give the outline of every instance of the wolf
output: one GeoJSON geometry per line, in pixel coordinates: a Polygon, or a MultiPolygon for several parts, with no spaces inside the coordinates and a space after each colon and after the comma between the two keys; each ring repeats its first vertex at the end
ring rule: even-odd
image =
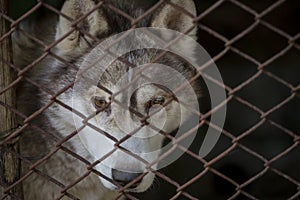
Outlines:
{"type": "MultiPolygon", "coordinates": [[[[78,71],[84,67],[93,63],[93,68],[101,71],[100,61],[95,62],[99,56],[99,43],[112,35],[129,30],[132,26],[131,21],[111,9],[112,6],[126,13],[135,19],[145,12],[144,8],[131,5],[125,1],[65,0],[60,12],[65,15],[60,15],[53,26],[46,24],[48,33],[44,31],[37,31],[37,27],[21,27],[26,31],[48,44],[57,41],[56,45],[51,49],[49,55],[44,58],[33,67],[24,72],[23,76],[33,82],[24,81],[18,90],[18,108],[27,116],[35,116],[25,122],[33,126],[22,134],[21,143],[21,153],[28,161],[23,163],[23,173],[26,177],[23,182],[24,199],[32,200],[49,199],[78,199],[101,200],[121,199],[125,198],[126,192],[143,192],[151,186],[155,177],[153,172],[157,167],[157,163],[147,167],[147,163],[153,162],[159,158],[160,151],[142,156],[138,158],[132,155],[151,151],[161,148],[166,137],[158,131],[145,126],[138,131],[139,137],[129,137],[121,142],[131,131],[134,123],[141,124],[142,119],[154,108],[161,107],[165,112],[158,111],[153,116],[151,123],[155,125],[159,124],[164,115],[165,121],[161,130],[166,133],[171,133],[180,127],[181,116],[185,116],[184,121],[188,120],[190,113],[181,113],[179,102],[174,99],[167,102],[169,97],[164,89],[153,84],[143,85],[135,89],[129,97],[125,90],[118,95],[120,99],[128,99],[130,108],[126,110],[114,105],[113,95],[119,91],[128,82],[128,78],[119,84],[116,83],[135,66],[150,63],[161,52],[153,49],[145,49],[133,51],[122,56],[122,60],[114,60],[99,76],[98,85],[80,85],[74,101],[74,87],[68,87],[76,82],[78,71]],[[85,122],[83,127],[79,128],[74,125],[74,114],[77,110],[81,113],[75,116],[85,122]],[[142,115],[142,118],[129,110],[134,110],[142,115]],[[114,118],[119,115],[123,117],[119,121],[114,118]],[[56,32],[53,37],[52,29],[56,32]]],[[[194,25],[192,16],[196,16],[196,9],[193,0],[169,0],[173,5],[166,2],[162,4],[151,14],[144,17],[135,25],[139,27],[154,27],[170,29],[186,34],[195,40],[197,29],[194,25]],[[185,9],[190,15],[179,11],[178,7],[185,9]]],[[[26,66],[45,53],[43,48],[37,46],[34,41],[17,32],[14,36],[14,62],[16,66],[26,66]]],[[[196,75],[196,70],[191,66],[170,53],[165,53],[156,63],[167,65],[181,74],[188,80],[196,75]]],[[[195,57],[193,44],[186,42],[179,42],[177,47],[195,57]]],[[[199,87],[196,83],[191,84],[199,97],[199,87]]],[[[186,95],[186,102],[192,104],[195,100],[186,95]]],[[[166,77],[171,81],[172,77],[166,77]]]]}

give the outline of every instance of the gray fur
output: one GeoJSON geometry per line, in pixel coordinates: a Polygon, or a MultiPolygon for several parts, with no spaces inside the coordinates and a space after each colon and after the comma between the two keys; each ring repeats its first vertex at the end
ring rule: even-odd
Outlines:
{"type": "MultiPolygon", "coordinates": [[[[52,52],[71,64],[56,60],[51,54],[24,75],[40,85],[40,90],[25,81],[18,90],[20,102],[18,106],[20,110],[28,116],[50,102],[51,96],[48,92],[55,94],[66,86],[74,81],[79,67],[93,61],[86,60],[97,56],[96,51],[91,49],[97,48],[97,41],[85,38],[80,34],[76,34],[79,38],[75,39],[79,46],[74,45],[72,40],[63,40],[52,52]]],[[[67,186],[87,172],[87,165],[62,150],[57,150],[48,160],[37,167],[38,170],[57,180],[64,185],[67,186]]],[[[72,112],[63,107],[58,102],[54,103],[30,123],[34,124],[48,132],[55,140],[60,140],[75,131],[72,118],[72,112]]],[[[117,197],[118,192],[107,183],[103,185],[96,174],[90,173],[86,178],[67,191],[69,193],[80,199],[99,200],[113,199],[117,197]]],[[[33,163],[56,149],[56,142],[48,139],[49,136],[44,135],[39,131],[33,128],[23,133],[21,153],[33,163]]],[[[55,199],[59,197],[62,189],[34,171],[23,183],[25,199],[35,200],[46,199],[55,199]]],[[[131,25],[128,20],[110,10],[104,6],[97,11],[101,19],[107,22],[98,22],[99,28],[95,27],[94,36],[101,40],[110,35],[129,29],[131,25]]],[[[23,36],[20,31],[14,35],[15,64],[19,67],[25,67],[43,53],[43,48],[37,48],[35,42],[23,36]]],[[[100,79],[101,84],[109,89],[131,68],[123,62],[116,60],[105,72],[100,79]]],[[[191,78],[196,73],[190,66],[170,53],[168,53],[156,62],[171,66],[187,78],[191,78]]],[[[121,58],[134,65],[141,65],[149,62],[161,52],[157,50],[149,49],[147,50],[139,50],[129,53],[121,58]]],[[[95,161],[93,157],[87,150],[79,137],[76,135],[62,145],[91,162],[95,161]]],[[[141,96],[146,96],[159,91],[152,86],[134,94],[131,100],[131,106],[145,115],[144,103],[141,103],[141,96]]],[[[33,28],[28,28],[28,24],[24,26],[27,31],[40,38],[47,43],[54,40],[54,30],[56,18],[52,17],[47,26],[52,28],[46,33],[42,33],[33,28]]],[[[136,8],[130,5],[116,3],[112,0],[113,4],[132,16],[137,17],[143,13],[143,8],[136,8]]],[[[164,8],[154,15],[146,17],[140,22],[138,26],[150,26],[154,24],[158,26],[166,26],[156,21],[156,16],[163,16],[164,8]]],[[[100,112],[99,119],[104,120],[102,129],[114,132],[116,122],[104,112],[100,112]]],[[[150,140],[144,139],[138,140],[142,143],[138,143],[133,139],[122,144],[129,149],[138,149],[138,146],[147,146],[150,140]]],[[[72,89],[68,89],[56,99],[71,106],[72,89]]],[[[143,181],[138,189],[131,191],[138,192],[146,190],[151,184],[153,180],[153,174],[149,173],[147,180],[143,181]]],[[[60,19],[56,33],[56,37],[61,35],[68,24],[60,19]]],[[[163,136],[156,136],[149,148],[161,146],[163,136]]],[[[82,5],[79,0],[67,0],[71,7],[75,5],[78,10],[82,5]]],[[[25,174],[30,170],[28,165],[24,163],[23,170],[25,174]]],[[[86,85],[82,85],[81,89],[84,93],[90,89],[86,85]]],[[[140,166],[131,166],[124,165],[124,170],[135,167],[140,170],[140,166]]],[[[109,133],[118,139],[123,137],[118,133],[109,133]]],[[[173,0],[180,5],[185,5],[185,1],[173,0]]],[[[125,156],[129,162],[136,163],[129,156],[125,156]]],[[[172,81],[172,77],[163,74],[167,80],[172,81]]],[[[179,26],[178,19],[172,19],[177,21],[176,28],[182,31],[179,26]]],[[[93,112],[90,107],[86,109],[87,113],[93,112]]],[[[92,27],[84,27],[86,31],[90,31],[92,27]]],[[[88,0],[91,6],[96,2],[88,0]]],[[[93,23],[95,19],[91,19],[87,23],[93,23]]],[[[165,12],[174,12],[168,8],[165,12]]],[[[131,114],[135,121],[139,119],[131,114]]],[[[193,53],[192,47],[189,46],[191,53],[193,53]]],[[[104,176],[107,169],[103,169],[104,176]]],[[[127,83],[131,81],[129,76],[127,83]]],[[[69,199],[67,196],[61,199],[69,199]]],[[[122,97],[127,98],[125,93],[122,97]]],[[[103,93],[105,97],[109,94],[103,93]]],[[[73,18],[79,16],[69,16],[73,18]]],[[[85,99],[87,104],[91,104],[85,99]]]]}

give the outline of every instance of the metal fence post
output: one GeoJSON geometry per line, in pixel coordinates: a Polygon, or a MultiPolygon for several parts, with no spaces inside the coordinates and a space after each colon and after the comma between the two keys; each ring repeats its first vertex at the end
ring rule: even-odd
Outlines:
{"type": "MultiPolygon", "coordinates": [[[[20,159],[13,153],[19,151],[19,147],[18,140],[16,139],[3,144],[0,147],[0,184],[6,187],[10,186],[12,184],[20,178],[20,170],[21,166],[20,159]]],[[[7,63],[12,63],[13,59],[12,52],[12,44],[10,36],[7,36],[0,44],[0,90],[2,90],[14,81],[16,77],[16,73],[14,71],[7,63]]],[[[7,108],[2,105],[0,108],[0,133],[2,133],[0,138],[0,142],[3,141],[5,134],[3,133],[8,133],[12,130],[17,127],[17,121],[16,116],[11,110],[7,108]]],[[[0,37],[1,37],[10,30],[9,22],[5,20],[3,16],[8,14],[8,0],[0,0],[0,37]]],[[[15,108],[16,106],[16,92],[15,87],[11,87],[0,95],[0,100],[3,104],[11,106],[15,108]]],[[[21,184],[17,184],[17,185],[6,192],[7,196],[5,198],[5,194],[0,193],[0,198],[4,194],[4,199],[8,200],[15,199],[22,199],[22,189],[21,184]]]]}

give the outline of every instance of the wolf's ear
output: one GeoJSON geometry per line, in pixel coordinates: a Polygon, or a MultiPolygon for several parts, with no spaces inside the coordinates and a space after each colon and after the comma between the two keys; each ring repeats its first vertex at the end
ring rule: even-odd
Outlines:
{"type": "MultiPolygon", "coordinates": [[[[152,20],[152,22],[151,26],[155,27],[172,29],[173,30],[183,33],[190,29],[194,26],[193,19],[194,18],[190,16],[176,7],[168,3],[162,7],[154,17],[152,20]]],[[[196,8],[193,0],[170,0],[170,2],[187,11],[195,17],[196,15],[196,8]]],[[[196,35],[197,29],[196,27],[186,34],[196,40],[196,35]]]]}
{"type": "Polygon", "coordinates": [[[106,32],[108,29],[108,24],[101,10],[97,9],[90,14],[79,22],[80,23],[73,25],[74,21],[78,19],[84,15],[92,10],[96,6],[93,0],[66,0],[61,10],[62,13],[73,20],[68,19],[61,15],[57,26],[56,35],[56,41],[62,37],[67,33],[74,29],[71,33],[56,46],[61,56],[62,55],[76,55],[83,52],[87,49],[89,45],[88,43],[92,43],[93,39],[89,36],[82,33],[78,30],[83,30],[93,36],[106,32]],[[73,28],[76,26],[76,29],[73,28]]]}

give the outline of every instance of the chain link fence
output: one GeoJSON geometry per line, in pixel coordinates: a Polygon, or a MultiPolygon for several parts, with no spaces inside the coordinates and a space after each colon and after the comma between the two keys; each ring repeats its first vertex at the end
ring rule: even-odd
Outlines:
{"type": "MultiPolygon", "coordinates": [[[[299,0],[284,0],[257,2],[230,0],[208,1],[203,2],[196,0],[197,16],[193,15],[188,9],[171,1],[161,0],[159,1],[130,1],[132,11],[137,7],[143,7],[145,11],[134,16],[118,5],[118,1],[91,1],[95,4],[73,20],[69,13],[63,13],[61,7],[64,2],[52,4],[47,1],[39,1],[20,17],[13,19],[6,9],[1,9],[1,67],[8,70],[2,70],[0,110],[4,113],[1,117],[0,138],[1,166],[0,199],[22,199],[22,189],[32,188],[42,192],[51,186],[57,192],[52,199],[79,199],[73,189],[95,175],[119,187],[117,195],[111,199],[120,199],[124,196],[129,199],[300,199],[300,178],[299,115],[300,111],[299,90],[300,33],[299,24],[299,0]],[[195,110],[191,110],[198,116],[199,123],[193,128],[199,130],[190,147],[187,148],[179,143],[190,136],[190,129],[182,134],[179,140],[172,135],[148,123],[149,115],[145,116],[132,108],[126,108],[142,122],[142,126],[148,127],[159,132],[168,142],[172,141],[172,148],[151,162],[146,161],[135,153],[125,148],[122,144],[138,133],[138,129],[120,139],[116,139],[113,134],[93,125],[89,120],[105,110],[109,105],[104,106],[94,114],[87,117],[62,100],[61,96],[76,85],[75,80],[58,88],[47,86],[27,75],[35,71],[38,65],[50,58],[68,70],[78,70],[75,58],[60,56],[54,49],[76,31],[82,37],[89,48],[93,47],[111,34],[92,35],[91,28],[85,28],[87,21],[97,10],[104,9],[130,24],[128,31],[139,27],[143,21],[156,15],[166,4],[177,11],[177,16],[182,15],[193,21],[193,26],[185,29],[188,35],[197,27],[197,41],[208,51],[223,77],[224,84],[208,76],[210,83],[225,89],[227,99],[212,107],[206,86],[203,83],[203,94],[199,100],[201,113],[195,110]],[[125,185],[119,185],[94,167],[109,158],[117,149],[144,163],[148,172],[142,173],[125,185]],[[76,152],[69,143],[86,127],[95,130],[114,142],[114,148],[108,153],[92,162],[76,152]],[[72,132],[65,133],[66,137],[59,137],[47,127],[47,122],[41,121],[42,115],[54,106],[59,107],[82,117],[85,125],[72,132]],[[63,182],[57,174],[47,171],[47,166],[56,155],[63,155],[66,163],[75,160],[86,170],[79,172],[79,176],[63,182]],[[218,142],[207,156],[201,158],[198,153],[206,132],[209,128],[222,132],[218,142]],[[151,171],[157,177],[150,189],[142,193],[129,192],[126,190],[144,177],[151,171]],[[38,91],[48,98],[39,105],[33,105],[29,113],[24,113],[20,107],[22,99],[29,101],[33,98],[38,98],[38,91]],[[161,170],[155,170],[154,166],[163,160],[175,149],[184,154],[174,162],[161,170]],[[58,38],[54,39],[55,27],[59,15],[71,24],[70,30],[58,38]],[[224,128],[210,122],[211,114],[219,112],[227,105],[227,114],[224,128]],[[11,59],[17,48],[34,53],[29,57],[11,59]],[[38,179],[43,180],[40,185],[24,188],[26,183],[38,179]],[[25,43],[14,42],[15,35],[24,38],[25,43]],[[22,93],[24,84],[31,88],[29,94],[22,93]],[[32,60],[24,66],[19,66],[19,60],[32,60]],[[12,114],[19,120],[9,120],[12,114]],[[11,37],[16,47],[10,46],[11,37]],[[30,150],[23,145],[30,144],[30,150]],[[50,33],[49,39],[44,32],[50,33]],[[19,97],[13,97],[15,91],[19,97]],[[32,134],[36,140],[32,143],[32,134]],[[6,121],[15,121],[10,124],[6,121]]],[[[205,77],[205,71],[198,70],[188,81],[192,84],[198,84],[197,79],[205,77]]],[[[169,94],[169,99],[161,104],[165,107],[177,99],[164,88],[159,88],[169,94]]],[[[118,94],[100,84],[101,89],[111,96],[118,94]]],[[[152,64],[164,57],[167,53],[161,52],[153,59],[152,64]]],[[[70,170],[61,163],[57,163],[66,174],[70,170]]],[[[129,66],[133,65],[122,57],[118,61],[129,66]]],[[[123,88],[121,92],[128,92],[129,86],[123,88]]],[[[1,0],[2,7],[6,1],[1,0]]],[[[179,41],[173,40],[169,45],[179,41]]],[[[206,63],[203,68],[211,66],[206,63]]]]}

